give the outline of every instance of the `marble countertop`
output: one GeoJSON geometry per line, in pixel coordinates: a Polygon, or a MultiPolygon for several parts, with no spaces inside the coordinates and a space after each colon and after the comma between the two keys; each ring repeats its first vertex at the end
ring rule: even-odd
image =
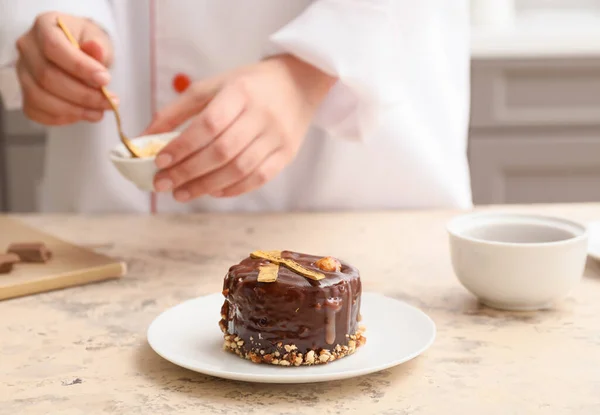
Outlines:
{"type": "MultiPolygon", "coordinates": [[[[107,216],[33,216],[21,217],[28,223],[66,239],[127,260],[129,272],[123,279],[0,302],[0,414],[210,414],[442,414],[447,413],[499,415],[516,414],[600,414],[600,265],[590,261],[580,285],[554,309],[542,312],[513,313],[496,311],[481,306],[453,277],[444,223],[457,212],[429,211],[396,213],[283,215],[107,216]],[[220,291],[223,277],[229,266],[256,248],[293,250],[333,255],[352,262],[361,270],[364,290],[380,292],[418,307],[433,317],[438,329],[437,339],[428,351],[406,364],[372,375],[336,382],[299,385],[248,384],[213,378],[182,369],[160,358],[148,346],[145,335],[149,323],[165,309],[187,299],[220,291]]],[[[600,219],[600,204],[529,207],[525,210],[554,214],[585,222],[600,219]]]]}

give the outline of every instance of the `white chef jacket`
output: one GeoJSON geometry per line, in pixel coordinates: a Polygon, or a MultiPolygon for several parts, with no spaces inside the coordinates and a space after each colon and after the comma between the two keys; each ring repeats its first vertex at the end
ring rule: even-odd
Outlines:
{"type": "MultiPolygon", "coordinates": [[[[260,189],[237,197],[220,199],[206,196],[185,204],[174,201],[170,193],[158,195],[158,212],[215,211],[281,211],[402,209],[445,207],[470,208],[471,194],[466,150],[469,112],[469,29],[467,0],[251,0],[0,0],[0,67],[13,72],[16,55],[14,43],[40,12],[55,10],[92,18],[108,31],[116,47],[110,89],[118,94],[126,133],[135,137],[148,125],[153,113],[177,97],[173,79],[184,76],[196,81],[279,52],[291,53],[339,79],[320,107],[298,155],[279,175],[260,189]]],[[[149,196],[121,177],[108,158],[108,152],[119,140],[113,114],[109,113],[97,124],[82,122],[67,127],[49,127],[43,182],[40,188],[40,210],[47,212],[149,212],[149,196]]],[[[6,80],[0,89],[8,89],[6,80]]]]}

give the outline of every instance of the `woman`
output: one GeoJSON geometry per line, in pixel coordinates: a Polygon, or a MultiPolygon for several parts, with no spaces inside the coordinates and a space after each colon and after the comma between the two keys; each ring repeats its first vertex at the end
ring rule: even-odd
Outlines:
{"type": "Polygon", "coordinates": [[[469,101],[469,58],[468,5],[466,0],[335,0],[255,1],[215,0],[85,1],[2,0],[2,67],[13,66],[23,93],[23,110],[30,119],[49,126],[44,181],[41,194],[42,210],[69,212],[149,211],[148,197],[118,175],[106,155],[118,140],[114,118],[97,87],[106,85],[119,101],[125,130],[130,136],[180,129],[183,134],[164,149],[155,161],[161,170],[155,179],[157,211],[263,211],[469,207],[471,203],[466,151],[469,101]],[[55,23],[59,15],[81,44],[81,51],[71,46],[55,23]]]}

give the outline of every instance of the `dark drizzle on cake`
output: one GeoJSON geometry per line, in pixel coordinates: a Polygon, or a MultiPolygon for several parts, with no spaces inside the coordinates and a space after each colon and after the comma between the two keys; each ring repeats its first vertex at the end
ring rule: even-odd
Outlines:
{"type": "Polygon", "coordinates": [[[270,353],[279,343],[295,345],[301,353],[312,350],[347,344],[349,335],[356,333],[359,319],[360,305],[361,283],[358,270],[347,263],[341,262],[341,269],[332,271],[323,270],[315,265],[321,257],[282,250],[281,257],[290,259],[307,268],[324,274],[325,278],[319,281],[313,280],[284,267],[280,267],[276,282],[257,282],[259,267],[270,262],[266,260],[248,257],[230,268],[224,280],[223,293],[226,298],[221,311],[223,318],[220,325],[229,333],[238,335],[246,345],[270,353]]]}

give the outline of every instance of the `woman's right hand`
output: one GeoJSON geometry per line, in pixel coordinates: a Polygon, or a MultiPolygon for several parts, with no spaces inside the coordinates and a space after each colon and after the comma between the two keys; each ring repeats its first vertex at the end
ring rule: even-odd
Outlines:
{"type": "Polygon", "coordinates": [[[82,120],[96,122],[102,119],[104,110],[112,108],[99,88],[110,83],[110,75],[107,68],[111,65],[113,57],[113,48],[109,36],[97,25],[89,19],[53,12],[49,12],[38,16],[29,31],[19,38],[16,43],[19,54],[17,65],[17,72],[23,95],[23,110],[26,116],[32,120],[45,125],[62,125],[71,124],[82,120]],[[58,16],[80,45],[81,49],[76,48],[68,39],[57,24],[58,16]]]}

